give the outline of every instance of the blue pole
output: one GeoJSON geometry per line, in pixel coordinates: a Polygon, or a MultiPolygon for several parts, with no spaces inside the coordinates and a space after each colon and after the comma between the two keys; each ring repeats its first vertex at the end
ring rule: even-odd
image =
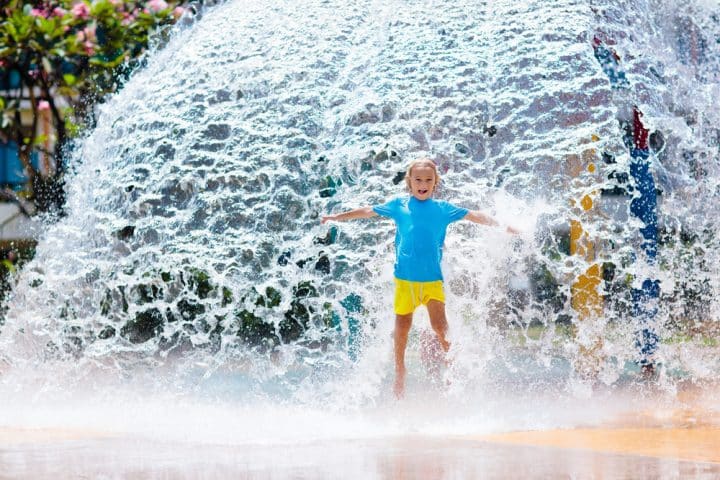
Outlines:
{"type": "MultiPolygon", "coordinates": [[[[655,265],[658,247],[658,217],[657,196],[655,183],[650,170],[650,155],[647,139],[648,130],[644,128],[640,118],[643,114],[635,107],[633,127],[634,148],[631,149],[630,175],[634,179],[636,194],[630,204],[630,213],[641,221],[644,225],[639,230],[643,238],[641,246],[647,265],[655,265]]],[[[633,313],[639,324],[639,328],[636,334],[636,342],[640,355],[640,364],[643,369],[653,369],[652,356],[657,349],[659,338],[656,331],[656,319],[660,294],[660,281],[652,278],[644,278],[641,284],[641,288],[632,288],[633,313]]]]}

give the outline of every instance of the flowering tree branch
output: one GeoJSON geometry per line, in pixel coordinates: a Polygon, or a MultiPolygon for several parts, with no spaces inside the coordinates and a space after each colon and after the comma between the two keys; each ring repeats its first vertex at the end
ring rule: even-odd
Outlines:
{"type": "Polygon", "coordinates": [[[172,24],[183,14],[182,0],[157,0],[143,1],[109,0],[43,0],[32,2],[25,0],[9,0],[0,10],[0,78],[6,90],[0,90],[0,128],[2,140],[13,140],[29,182],[21,195],[33,202],[39,211],[61,210],[64,200],[62,180],[64,171],[64,148],[69,140],[78,134],[84,126],[92,122],[92,107],[103,95],[116,91],[138,64],[152,33],[172,24]],[[43,152],[48,160],[44,168],[38,168],[31,162],[33,152],[43,152]],[[49,119],[50,129],[47,135],[38,135],[38,125],[42,118],[49,119]],[[50,151],[45,145],[48,141],[55,145],[50,151]],[[29,113],[31,121],[22,121],[29,113]]]}

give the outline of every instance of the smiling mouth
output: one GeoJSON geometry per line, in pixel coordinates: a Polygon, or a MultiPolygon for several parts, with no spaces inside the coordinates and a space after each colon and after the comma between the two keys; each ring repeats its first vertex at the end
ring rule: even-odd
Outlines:
{"type": "Polygon", "coordinates": [[[420,195],[424,195],[429,192],[428,191],[428,190],[418,190],[418,192],[420,195]]]}

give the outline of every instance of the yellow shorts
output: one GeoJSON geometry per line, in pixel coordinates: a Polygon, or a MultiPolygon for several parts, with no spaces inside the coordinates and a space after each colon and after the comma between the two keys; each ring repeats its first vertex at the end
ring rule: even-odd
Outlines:
{"type": "Polygon", "coordinates": [[[421,282],[409,281],[395,278],[396,287],[394,305],[395,313],[399,315],[405,315],[413,312],[419,305],[426,305],[431,300],[437,300],[444,303],[445,299],[442,281],[421,282]]]}

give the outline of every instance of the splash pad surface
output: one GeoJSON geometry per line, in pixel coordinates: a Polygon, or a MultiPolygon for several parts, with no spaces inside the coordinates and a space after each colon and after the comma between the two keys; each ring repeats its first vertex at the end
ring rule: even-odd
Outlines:
{"type": "MultiPolygon", "coordinates": [[[[540,397],[527,417],[516,412],[526,400],[506,398],[487,407],[485,420],[463,416],[470,410],[448,405],[449,399],[436,396],[434,413],[428,413],[426,399],[412,398],[361,412],[336,414],[283,409],[263,412],[222,411],[222,407],[191,405],[159,409],[146,405],[135,412],[75,405],[86,413],[43,419],[44,409],[35,404],[36,416],[31,428],[6,426],[13,423],[4,417],[0,433],[0,479],[23,478],[257,478],[423,478],[432,479],[477,478],[716,478],[720,473],[720,412],[713,402],[718,387],[681,386],[677,392],[650,391],[644,386],[629,386],[627,390],[595,395],[583,401],[557,399],[553,410],[540,397]],[[642,405],[631,400],[642,395],[642,405]],[[509,402],[504,412],[495,409],[509,402]],[[456,412],[450,418],[444,408],[456,412]],[[109,416],[112,410],[120,419],[109,416]]],[[[62,409],[54,405],[54,414],[62,409]]]]}
{"type": "Polygon", "coordinates": [[[122,478],[133,479],[156,478],[201,479],[218,478],[263,479],[299,478],[330,479],[339,477],[353,479],[411,479],[491,478],[496,479],[544,478],[684,478],[713,479],[720,473],[720,464],[679,460],[671,456],[656,458],[627,451],[612,454],[605,451],[539,447],[453,439],[432,439],[411,437],[381,441],[357,443],[345,441],[282,449],[265,447],[239,448],[151,443],[138,440],[78,440],[50,446],[41,443],[2,449],[0,453],[4,469],[1,479],[30,478],[41,480],[53,478],[122,478]]]}

